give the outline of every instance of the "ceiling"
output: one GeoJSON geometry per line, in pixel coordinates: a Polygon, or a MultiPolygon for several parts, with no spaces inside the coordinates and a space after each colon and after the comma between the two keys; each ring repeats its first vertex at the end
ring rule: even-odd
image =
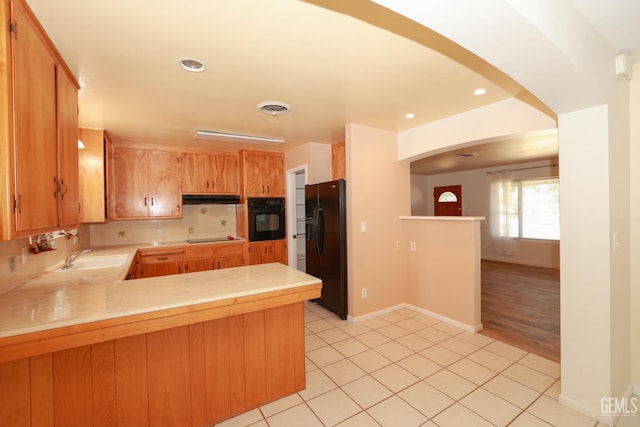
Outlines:
{"type": "MultiPolygon", "coordinates": [[[[344,125],[351,122],[394,131],[399,131],[515,96],[527,96],[526,90],[495,68],[431,31],[370,2],[354,0],[342,3],[374,9],[377,17],[397,27],[386,29],[316,5],[325,2],[284,0],[182,0],[109,0],[27,0],[81,85],[79,99],[81,127],[107,129],[113,140],[235,150],[256,145],[193,140],[195,130],[284,138],[285,144],[265,148],[285,151],[307,142],[332,143],[344,140],[344,125]],[[275,117],[261,113],[255,105],[267,101],[282,101],[292,106],[288,114],[275,117]],[[177,58],[193,56],[207,65],[205,73],[190,73],[179,68],[177,58]],[[473,90],[482,87],[487,89],[486,95],[474,96],[473,90]],[[414,113],[416,118],[406,119],[406,113],[414,113]]],[[[598,18],[601,32],[622,31],[621,26],[606,24],[612,20],[617,23],[609,2],[575,0],[586,15],[598,18]],[[609,10],[605,20],[599,9],[609,10]]],[[[531,154],[531,139],[518,136],[512,141],[484,141],[482,151],[493,157],[501,150],[489,149],[487,144],[499,144],[505,150],[531,154]]],[[[612,43],[620,43],[612,36],[607,38],[612,43]]],[[[637,33],[639,26],[629,28],[637,33]]]]}

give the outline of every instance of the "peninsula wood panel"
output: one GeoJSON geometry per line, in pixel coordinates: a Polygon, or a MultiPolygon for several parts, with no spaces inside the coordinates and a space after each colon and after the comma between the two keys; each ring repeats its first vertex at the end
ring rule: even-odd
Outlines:
{"type": "Polygon", "coordinates": [[[189,353],[190,347],[188,326],[185,326],[147,334],[147,359],[149,410],[149,425],[154,426],[187,426],[191,424],[191,397],[190,374],[190,357],[189,353]]]}
{"type": "Polygon", "coordinates": [[[7,362],[0,364],[0,415],[3,425],[20,426],[152,426],[207,426],[303,389],[305,385],[303,301],[282,306],[116,339],[7,362]]]}
{"type": "Polygon", "coordinates": [[[53,353],[54,415],[54,426],[81,426],[93,424],[93,404],[92,381],[91,354],[90,346],[83,346],[53,353]]]}
{"type": "Polygon", "coordinates": [[[114,340],[91,345],[92,371],[93,404],[94,422],[95,425],[106,426],[116,425],[116,403],[115,358],[115,349],[114,340]]]}
{"type": "Polygon", "coordinates": [[[46,355],[35,356],[30,359],[30,367],[31,393],[30,397],[31,401],[31,426],[54,427],[54,393],[53,370],[53,361],[52,354],[44,354],[46,355]]]}
{"type": "Polygon", "coordinates": [[[30,362],[28,358],[0,364],[0,419],[7,425],[18,427],[31,427],[30,413],[31,407],[30,362]]]}
{"type": "Polygon", "coordinates": [[[332,180],[345,179],[346,181],[346,160],[345,141],[331,145],[332,161],[332,180]]]}
{"type": "Polygon", "coordinates": [[[189,325],[190,359],[191,391],[191,414],[193,426],[203,426],[207,425],[206,377],[202,374],[206,371],[206,362],[204,340],[204,323],[198,323],[189,325]]]}
{"type": "Polygon", "coordinates": [[[114,343],[115,365],[116,400],[117,409],[116,426],[144,427],[148,426],[148,403],[146,335],[137,335],[116,340],[114,343]]]}

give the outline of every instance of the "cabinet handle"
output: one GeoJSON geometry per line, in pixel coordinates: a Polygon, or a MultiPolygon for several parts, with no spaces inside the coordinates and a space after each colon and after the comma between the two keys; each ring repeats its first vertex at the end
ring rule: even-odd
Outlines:
{"type": "Polygon", "coordinates": [[[262,189],[262,193],[265,193],[265,188],[263,184],[262,189]]]}
{"type": "Polygon", "coordinates": [[[218,269],[221,269],[221,266],[219,260],[218,263],[218,269]]]}
{"type": "Polygon", "coordinates": [[[18,213],[22,213],[21,210],[21,195],[19,194],[17,199],[16,206],[18,213]]]}
{"type": "Polygon", "coordinates": [[[64,187],[64,191],[60,192],[62,200],[63,199],[65,194],[68,192],[68,185],[67,187],[64,183],[64,180],[61,180],[61,187],[64,187]]]}
{"type": "Polygon", "coordinates": [[[144,206],[147,206],[147,197],[145,197],[144,200],[144,206]]]}
{"type": "Polygon", "coordinates": [[[270,193],[270,187],[268,184],[267,189],[267,193],[270,193]]]}
{"type": "Polygon", "coordinates": [[[166,257],[159,257],[156,259],[161,260],[168,260],[168,257],[164,256],[166,257]]]}
{"type": "Polygon", "coordinates": [[[183,271],[181,271],[181,266],[178,266],[178,272],[179,274],[183,271]]]}
{"type": "Polygon", "coordinates": [[[267,246],[265,246],[265,254],[267,254],[267,246]]]}
{"type": "Polygon", "coordinates": [[[54,187],[54,191],[53,194],[54,198],[57,198],[57,195],[59,191],[59,187],[57,183],[57,179],[55,175],[53,178],[54,187]]]}
{"type": "Polygon", "coordinates": [[[210,186],[209,181],[208,179],[206,182],[206,187],[208,190],[210,186]]]}
{"type": "Polygon", "coordinates": [[[272,253],[272,247],[270,244],[269,249],[269,253],[272,253]]]}
{"type": "Polygon", "coordinates": [[[151,206],[154,206],[154,199],[155,198],[151,197],[151,206]]]}
{"type": "Polygon", "coordinates": [[[211,181],[212,185],[212,189],[215,190],[215,180],[213,180],[211,181]]]}

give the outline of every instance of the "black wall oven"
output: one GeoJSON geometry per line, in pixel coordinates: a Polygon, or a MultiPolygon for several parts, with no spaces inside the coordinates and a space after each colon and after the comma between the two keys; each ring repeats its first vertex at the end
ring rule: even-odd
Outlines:
{"type": "Polygon", "coordinates": [[[285,238],[285,225],[286,221],[285,214],[285,198],[248,198],[247,201],[249,237],[249,241],[257,241],[283,239],[285,238]]]}

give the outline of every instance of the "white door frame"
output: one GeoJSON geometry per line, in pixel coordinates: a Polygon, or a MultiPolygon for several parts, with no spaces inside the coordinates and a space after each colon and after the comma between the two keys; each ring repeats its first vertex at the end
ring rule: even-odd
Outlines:
{"type": "Polygon", "coordinates": [[[305,186],[308,182],[308,165],[304,164],[293,168],[286,171],[286,188],[287,200],[286,205],[287,229],[288,265],[294,268],[297,268],[297,240],[292,237],[296,232],[296,175],[302,171],[305,175],[305,186]]]}

